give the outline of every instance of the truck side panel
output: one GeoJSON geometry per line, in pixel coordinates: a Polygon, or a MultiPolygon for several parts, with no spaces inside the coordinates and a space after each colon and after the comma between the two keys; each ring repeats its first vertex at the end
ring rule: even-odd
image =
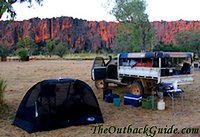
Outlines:
{"type": "Polygon", "coordinates": [[[155,68],[141,67],[134,67],[132,68],[128,66],[121,66],[120,65],[119,70],[118,72],[120,76],[124,76],[125,75],[130,76],[145,77],[155,79],[155,78],[157,79],[160,75],[160,70],[159,68],[155,68]]]}

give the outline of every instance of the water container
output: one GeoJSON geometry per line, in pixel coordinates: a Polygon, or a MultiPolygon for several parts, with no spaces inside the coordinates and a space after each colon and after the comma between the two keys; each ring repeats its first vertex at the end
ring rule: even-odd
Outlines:
{"type": "Polygon", "coordinates": [[[162,98],[158,103],[157,107],[159,111],[160,110],[165,110],[165,103],[162,98]]]}
{"type": "Polygon", "coordinates": [[[115,106],[120,106],[120,98],[113,98],[114,107],[115,106]]]}

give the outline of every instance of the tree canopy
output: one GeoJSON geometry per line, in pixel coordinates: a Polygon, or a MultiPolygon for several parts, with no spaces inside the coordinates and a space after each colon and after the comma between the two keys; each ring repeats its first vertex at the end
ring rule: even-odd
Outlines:
{"type": "Polygon", "coordinates": [[[188,51],[196,53],[198,56],[199,58],[200,56],[200,38],[199,40],[200,36],[200,28],[199,28],[195,31],[192,29],[187,30],[189,31],[183,30],[182,30],[175,35],[175,38],[178,46],[179,46],[186,51],[188,51]]]}
{"type": "Polygon", "coordinates": [[[175,52],[184,51],[184,49],[180,48],[182,47],[176,46],[172,43],[168,44],[164,43],[166,42],[160,41],[154,46],[153,51],[160,51],[171,52],[175,52]]]}
{"type": "MultiPolygon", "coordinates": [[[[14,19],[16,15],[16,13],[12,5],[17,2],[21,2],[20,3],[28,1],[26,2],[29,2],[31,5],[32,0],[0,0],[0,20],[2,16],[2,15],[7,12],[12,20],[13,19],[14,19]]],[[[35,0],[38,4],[42,4],[40,3],[44,0],[35,0]]]]}
{"type": "Polygon", "coordinates": [[[112,11],[112,13],[120,23],[119,27],[117,29],[117,33],[118,33],[117,37],[116,48],[117,52],[123,52],[142,51],[149,50],[153,36],[153,28],[150,22],[149,23],[148,15],[145,13],[146,9],[146,1],[144,0],[115,0],[115,5],[112,11]]]}

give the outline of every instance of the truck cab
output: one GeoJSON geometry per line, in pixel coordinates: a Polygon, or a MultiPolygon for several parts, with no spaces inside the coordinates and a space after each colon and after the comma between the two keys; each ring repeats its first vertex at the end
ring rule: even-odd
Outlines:
{"type": "Polygon", "coordinates": [[[141,52],[139,53],[122,53],[118,54],[116,58],[110,57],[106,64],[105,61],[102,57],[96,57],[93,64],[92,71],[92,78],[95,82],[95,86],[98,88],[106,88],[109,83],[114,83],[120,85],[130,85],[130,92],[134,94],[139,95],[150,92],[152,92],[156,85],[160,85],[158,84],[164,85],[169,83],[174,84],[172,83],[177,83],[177,85],[190,84],[193,82],[193,69],[192,65],[193,61],[193,53],[187,52],[141,52]]]}
{"type": "Polygon", "coordinates": [[[91,77],[92,75],[92,80],[96,81],[95,82],[95,86],[99,89],[105,88],[107,87],[109,82],[108,82],[110,79],[112,84],[114,80],[116,83],[118,80],[118,62],[116,56],[115,58],[111,58],[113,57],[111,56],[110,55],[108,60],[106,60],[102,57],[97,57],[95,58],[93,63],[91,77]]]}

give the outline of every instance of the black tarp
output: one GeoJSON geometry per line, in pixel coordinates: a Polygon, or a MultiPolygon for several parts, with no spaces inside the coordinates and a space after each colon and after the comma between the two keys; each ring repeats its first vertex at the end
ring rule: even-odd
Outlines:
{"type": "Polygon", "coordinates": [[[80,80],[74,79],[52,79],[48,80],[45,80],[38,83],[28,90],[21,103],[17,111],[13,124],[25,130],[30,133],[39,131],[48,130],[75,125],[92,124],[99,123],[103,123],[103,119],[99,105],[95,96],[91,88],[84,82],[80,80]]]}

